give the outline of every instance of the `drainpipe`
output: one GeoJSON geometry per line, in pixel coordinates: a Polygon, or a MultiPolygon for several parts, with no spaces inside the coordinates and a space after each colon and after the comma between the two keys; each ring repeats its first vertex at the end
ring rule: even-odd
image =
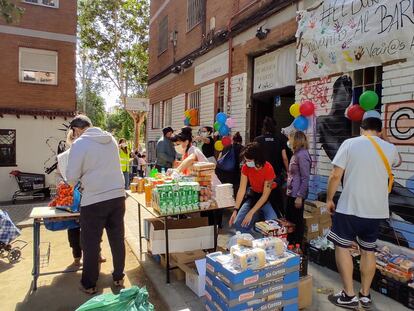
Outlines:
{"type": "Polygon", "coordinates": [[[227,106],[231,101],[231,93],[232,89],[231,85],[232,67],[232,62],[233,58],[232,56],[233,42],[233,38],[231,35],[231,26],[233,19],[237,17],[255,5],[260,1],[263,1],[261,0],[256,0],[247,5],[241,9],[239,9],[239,0],[237,0],[237,8],[236,13],[231,16],[228,23],[227,28],[229,37],[228,44],[229,55],[228,64],[229,69],[228,70],[228,85],[227,106]]]}

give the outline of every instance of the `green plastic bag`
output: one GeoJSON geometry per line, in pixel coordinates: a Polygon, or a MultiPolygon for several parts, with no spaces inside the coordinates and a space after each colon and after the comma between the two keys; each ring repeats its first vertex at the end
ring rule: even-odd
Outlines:
{"type": "Polygon", "coordinates": [[[131,288],[126,289],[122,289],[119,294],[116,295],[111,293],[103,294],[92,298],[76,309],[76,311],[90,311],[94,310],[99,311],[154,311],[154,307],[148,300],[148,293],[146,288],[140,288],[136,286],[132,286],[131,288]]]}

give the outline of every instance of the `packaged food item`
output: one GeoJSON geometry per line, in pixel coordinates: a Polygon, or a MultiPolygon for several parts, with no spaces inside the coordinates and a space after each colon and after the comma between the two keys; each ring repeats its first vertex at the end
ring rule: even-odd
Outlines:
{"type": "Polygon", "coordinates": [[[130,185],[130,189],[132,193],[136,193],[138,188],[138,183],[131,183],[130,185]]]}
{"type": "Polygon", "coordinates": [[[264,250],[268,256],[275,256],[277,257],[282,256],[285,250],[285,246],[284,242],[280,239],[276,237],[267,237],[265,238],[253,240],[252,245],[252,247],[256,248],[260,248],[264,250]]]}
{"type": "Polygon", "coordinates": [[[266,264],[266,254],[264,250],[260,248],[245,248],[241,250],[233,252],[232,257],[233,255],[233,264],[239,267],[243,271],[247,269],[253,269],[251,270],[259,269],[263,268],[266,264]]]}

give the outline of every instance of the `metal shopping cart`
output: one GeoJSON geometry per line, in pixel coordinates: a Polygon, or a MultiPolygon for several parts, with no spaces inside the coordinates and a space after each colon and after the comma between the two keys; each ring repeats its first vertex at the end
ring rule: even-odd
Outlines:
{"type": "Polygon", "coordinates": [[[7,258],[11,264],[16,262],[20,259],[21,255],[21,250],[26,247],[28,243],[22,240],[14,240],[20,235],[20,231],[15,225],[10,218],[8,214],[4,211],[0,210],[0,258],[7,258]]]}
{"type": "Polygon", "coordinates": [[[12,196],[12,203],[15,204],[16,200],[27,200],[32,199],[39,198],[43,199],[50,196],[50,188],[45,186],[45,175],[43,174],[28,173],[17,171],[19,170],[15,170],[11,172],[10,171],[10,175],[14,176],[18,184],[19,188],[12,196]]]}

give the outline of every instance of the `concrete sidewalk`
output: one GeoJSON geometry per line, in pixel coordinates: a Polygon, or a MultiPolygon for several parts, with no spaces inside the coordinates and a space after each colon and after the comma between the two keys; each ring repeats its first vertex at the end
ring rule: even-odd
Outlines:
{"type": "MultiPolygon", "coordinates": [[[[165,270],[149,256],[143,255],[141,258],[139,247],[139,241],[137,205],[133,200],[128,199],[126,215],[125,219],[126,223],[126,238],[132,250],[141,261],[141,265],[147,276],[151,281],[159,295],[170,311],[189,310],[194,311],[205,310],[202,299],[196,296],[191,290],[186,287],[185,282],[175,280],[171,272],[171,283],[166,285],[165,278],[165,270]]],[[[321,294],[317,293],[317,288],[327,288],[332,289],[336,292],[341,289],[341,283],[339,274],[326,268],[310,263],[308,271],[313,277],[313,304],[309,311],[319,311],[344,310],[334,306],[328,302],[326,294],[321,294]]],[[[388,310],[401,311],[409,310],[399,303],[377,292],[373,291],[371,292],[375,306],[372,310],[390,311],[388,310]]],[[[152,216],[143,211],[142,219],[147,218],[151,218],[152,216]]],[[[360,284],[355,281],[355,290],[360,289],[360,284]]],[[[146,241],[143,239],[143,251],[146,252],[146,241]]],[[[219,237],[219,246],[225,239],[219,237]]]]}

